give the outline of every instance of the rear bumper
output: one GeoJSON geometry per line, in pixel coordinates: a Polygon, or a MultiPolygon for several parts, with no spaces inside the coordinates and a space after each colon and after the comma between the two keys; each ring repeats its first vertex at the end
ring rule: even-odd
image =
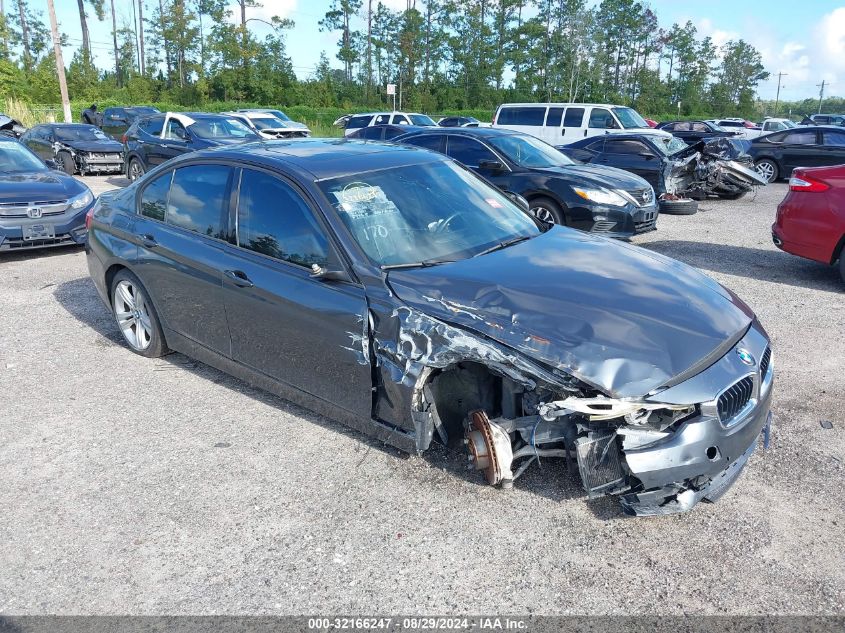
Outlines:
{"type": "Polygon", "coordinates": [[[835,231],[830,230],[831,240],[830,245],[808,244],[795,240],[792,235],[776,222],[771,228],[773,244],[785,252],[807,259],[830,265],[834,256],[835,238],[835,231]]]}

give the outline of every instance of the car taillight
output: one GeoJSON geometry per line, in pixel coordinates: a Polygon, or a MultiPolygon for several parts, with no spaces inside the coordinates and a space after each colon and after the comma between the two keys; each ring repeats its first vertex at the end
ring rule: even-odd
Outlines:
{"type": "Polygon", "coordinates": [[[92,205],[92,208],[86,213],[85,220],[85,225],[86,229],[90,230],[91,225],[93,218],[94,212],[94,208],[92,205]]]}
{"type": "Polygon", "coordinates": [[[789,181],[789,187],[790,191],[805,192],[822,192],[830,189],[830,185],[821,180],[815,179],[805,174],[801,174],[800,176],[794,174],[789,181]]]}

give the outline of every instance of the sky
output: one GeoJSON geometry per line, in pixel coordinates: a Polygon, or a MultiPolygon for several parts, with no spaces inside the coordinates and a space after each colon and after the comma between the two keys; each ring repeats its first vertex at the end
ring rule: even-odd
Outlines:
{"type": "MultiPolygon", "coordinates": [[[[710,35],[716,44],[742,38],[761,51],[765,68],[772,76],[757,87],[760,99],[775,99],[779,73],[786,73],[781,77],[780,96],[781,100],[795,100],[818,96],[820,83],[825,80],[825,96],[845,96],[845,0],[808,0],[799,4],[790,0],[647,0],[665,29],[675,22],[682,24],[689,20],[697,27],[700,36],[710,35]]],[[[275,15],[292,19],[296,26],[288,33],[287,48],[297,75],[303,79],[312,73],[322,51],[326,51],[334,66],[341,67],[336,58],[337,34],[320,32],[318,24],[332,0],[263,0],[263,7],[247,9],[247,17],[267,19],[275,15]]],[[[76,0],[55,0],[61,30],[71,38],[65,57],[67,64],[81,42],[76,0]]],[[[113,63],[110,19],[100,23],[91,14],[89,24],[97,65],[109,68],[113,63]]],[[[124,19],[131,23],[131,1],[114,0],[119,22],[124,19]]],[[[252,22],[248,25],[260,37],[271,30],[260,22],[252,22]]],[[[393,9],[405,9],[406,0],[381,0],[393,9]]],[[[360,20],[357,28],[366,28],[360,20]]],[[[151,0],[146,0],[145,7],[151,5],[151,0]]],[[[44,0],[35,0],[36,6],[44,0]]]]}

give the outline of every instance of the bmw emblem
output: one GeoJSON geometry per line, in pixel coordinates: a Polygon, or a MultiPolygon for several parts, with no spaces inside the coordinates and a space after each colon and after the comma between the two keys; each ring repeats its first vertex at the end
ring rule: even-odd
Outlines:
{"type": "Polygon", "coordinates": [[[737,348],[736,351],[737,354],[742,363],[749,366],[754,366],[755,362],[754,356],[745,348],[737,348]]]}

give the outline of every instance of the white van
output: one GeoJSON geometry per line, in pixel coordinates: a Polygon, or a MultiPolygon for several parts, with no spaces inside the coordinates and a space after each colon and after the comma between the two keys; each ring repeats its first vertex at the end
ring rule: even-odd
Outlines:
{"type": "Polygon", "coordinates": [[[636,110],[629,107],[604,104],[563,103],[512,103],[499,105],[495,115],[492,126],[527,133],[543,140],[552,145],[565,145],[590,136],[612,133],[629,133],[644,130],[671,137],[670,133],[652,129],[636,110]]]}

